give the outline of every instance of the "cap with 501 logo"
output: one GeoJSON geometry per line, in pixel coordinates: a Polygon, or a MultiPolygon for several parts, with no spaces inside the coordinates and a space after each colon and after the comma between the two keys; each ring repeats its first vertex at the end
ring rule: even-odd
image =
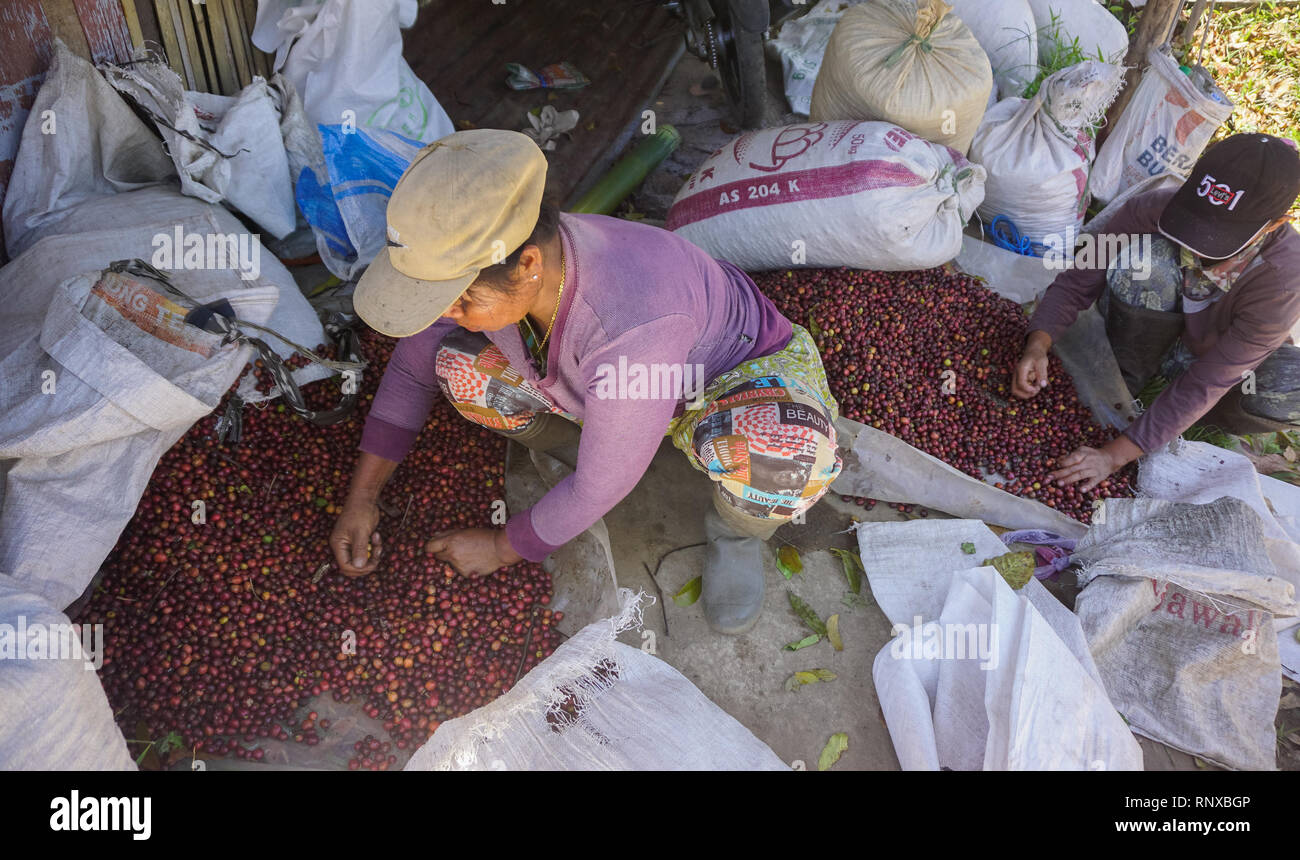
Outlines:
{"type": "Polygon", "coordinates": [[[1293,141],[1265,134],[1252,133],[1233,135],[1210,147],[1194,166],[1188,179],[1169,201],[1159,220],[1159,230],[1166,237],[1204,258],[1218,260],[1233,256],[1249,244],[1264,226],[1285,214],[1300,195],[1300,152],[1293,141]]]}
{"type": "Polygon", "coordinates": [[[422,331],[446,313],[483,269],[501,261],[529,238],[538,220],[547,171],[546,157],[531,138],[518,132],[494,129],[478,129],[456,132],[419,151],[396,185],[386,210],[388,246],[380,251],[359,280],[353,298],[355,311],[371,327],[389,336],[406,337],[422,331]]]}

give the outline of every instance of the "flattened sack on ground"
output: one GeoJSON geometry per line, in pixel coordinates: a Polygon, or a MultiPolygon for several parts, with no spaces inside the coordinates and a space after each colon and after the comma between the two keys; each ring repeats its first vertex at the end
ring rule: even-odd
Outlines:
{"type": "Polygon", "coordinates": [[[1278,575],[1266,549],[1261,518],[1243,501],[1226,496],[1204,506],[1148,499],[1111,499],[1106,502],[1104,521],[1095,523],[1077,546],[1072,559],[1084,566],[1081,580],[1088,582],[1076,600],[1076,610],[1110,698],[1135,732],[1228,768],[1275,770],[1275,716],[1281,691],[1281,676],[1274,616],[1300,613],[1293,585],[1278,575]]]}
{"type": "Polygon", "coordinates": [[[491,704],[441,725],[433,737],[412,756],[406,770],[790,770],[765,743],[702,694],[689,680],[659,658],[616,641],[619,632],[640,626],[639,598],[624,589],[621,615],[588,625],[491,704]]]}

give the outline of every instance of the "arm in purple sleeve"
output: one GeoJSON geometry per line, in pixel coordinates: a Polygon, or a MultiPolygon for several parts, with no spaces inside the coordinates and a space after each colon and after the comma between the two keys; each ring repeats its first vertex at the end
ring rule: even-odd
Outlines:
{"type": "MultiPolygon", "coordinates": [[[[1085,268],[1072,267],[1057,277],[1043,295],[1029,322],[1029,331],[1044,331],[1055,342],[1065,330],[1073,324],[1079,314],[1097,301],[1105,287],[1107,270],[1111,262],[1111,242],[1098,242],[1090,265],[1085,268]]],[[[1172,191],[1158,191],[1136,197],[1121,206],[1106,226],[1106,234],[1138,235],[1158,232],[1157,222],[1172,191]]]]}
{"type": "Polygon", "coordinates": [[[410,450],[428,418],[436,398],[442,395],[435,376],[436,358],[441,339],[457,325],[449,320],[439,320],[423,331],[399,341],[385,370],[366,420],[359,450],[399,463],[410,450]]]}
{"type": "Polygon", "coordinates": [[[1171,441],[1209,411],[1230,388],[1243,382],[1243,374],[1255,368],[1289,338],[1291,324],[1300,316],[1300,295],[1290,292],[1268,294],[1237,310],[1230,327],[1218,340],[1210,351],[1199,357],[1161,393],[1147,410],[1124,433],[1145,452],[1150,453],[1171,441]]]}
{"type": "Polygon", "coordinates": [[[586,384],[585,414],[576,471],[562,480],[531,508],[513,515],[506,527],[511,548],[528,560],[539,561],[593,525],[633,489],[647,469],[663,439],[679,399],[671,395],[655,399],[602,398],[597,394],[595,384],[601,364],[617,368],[619,356],[626,356],[629,367],[636,362],[648,369],[654,364],[684,365],[697,332],[686,316],[675,313],[640,326],[609,342],[583,364],[586,384]]]}

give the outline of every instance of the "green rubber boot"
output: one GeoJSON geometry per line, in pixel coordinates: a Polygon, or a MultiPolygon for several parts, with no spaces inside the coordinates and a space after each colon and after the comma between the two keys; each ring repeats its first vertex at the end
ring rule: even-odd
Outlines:
{"type": "Polygon", "coordinates": [[[745,516],[720,499],[715,492],[714,508],[705,515],[707,553],[701,588],[705,617],[711,628],[720,633],[735,635],[751,629],[757,621],[762,607],[765,590],[765,542],[782,523],[745,516]]]}

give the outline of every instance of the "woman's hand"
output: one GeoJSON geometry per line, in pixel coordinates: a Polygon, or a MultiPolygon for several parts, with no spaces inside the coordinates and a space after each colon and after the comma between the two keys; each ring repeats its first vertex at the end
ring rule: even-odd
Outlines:
{"type": "Polygon", "coordinates": [[[1012,381],[1012,392],[1017,398],[1028,399],[1038,394],[1048,384],[1048,350],[1051,344],[1051,339],[1045,332],[1035,331],[1030,333],[1024,350],[1015,370],[1012,381]]]}
{"type": "Polygon", "coordinates": [[[426,552],[451,565],[462,575],[479,577],[523,560],[510,546],[503,529],[472,528],[437,533],[426,543],[426,552]]]}
{"type": "Polygon", "coordinates": [[[382,540],[377,528],[380,515],[377,504],[373,502],[349,499],[336,521],[330,540],[336,561],[343,573],[350,577],[358,577],[370,574],[377,568],[382,552],[382,540]]]}

